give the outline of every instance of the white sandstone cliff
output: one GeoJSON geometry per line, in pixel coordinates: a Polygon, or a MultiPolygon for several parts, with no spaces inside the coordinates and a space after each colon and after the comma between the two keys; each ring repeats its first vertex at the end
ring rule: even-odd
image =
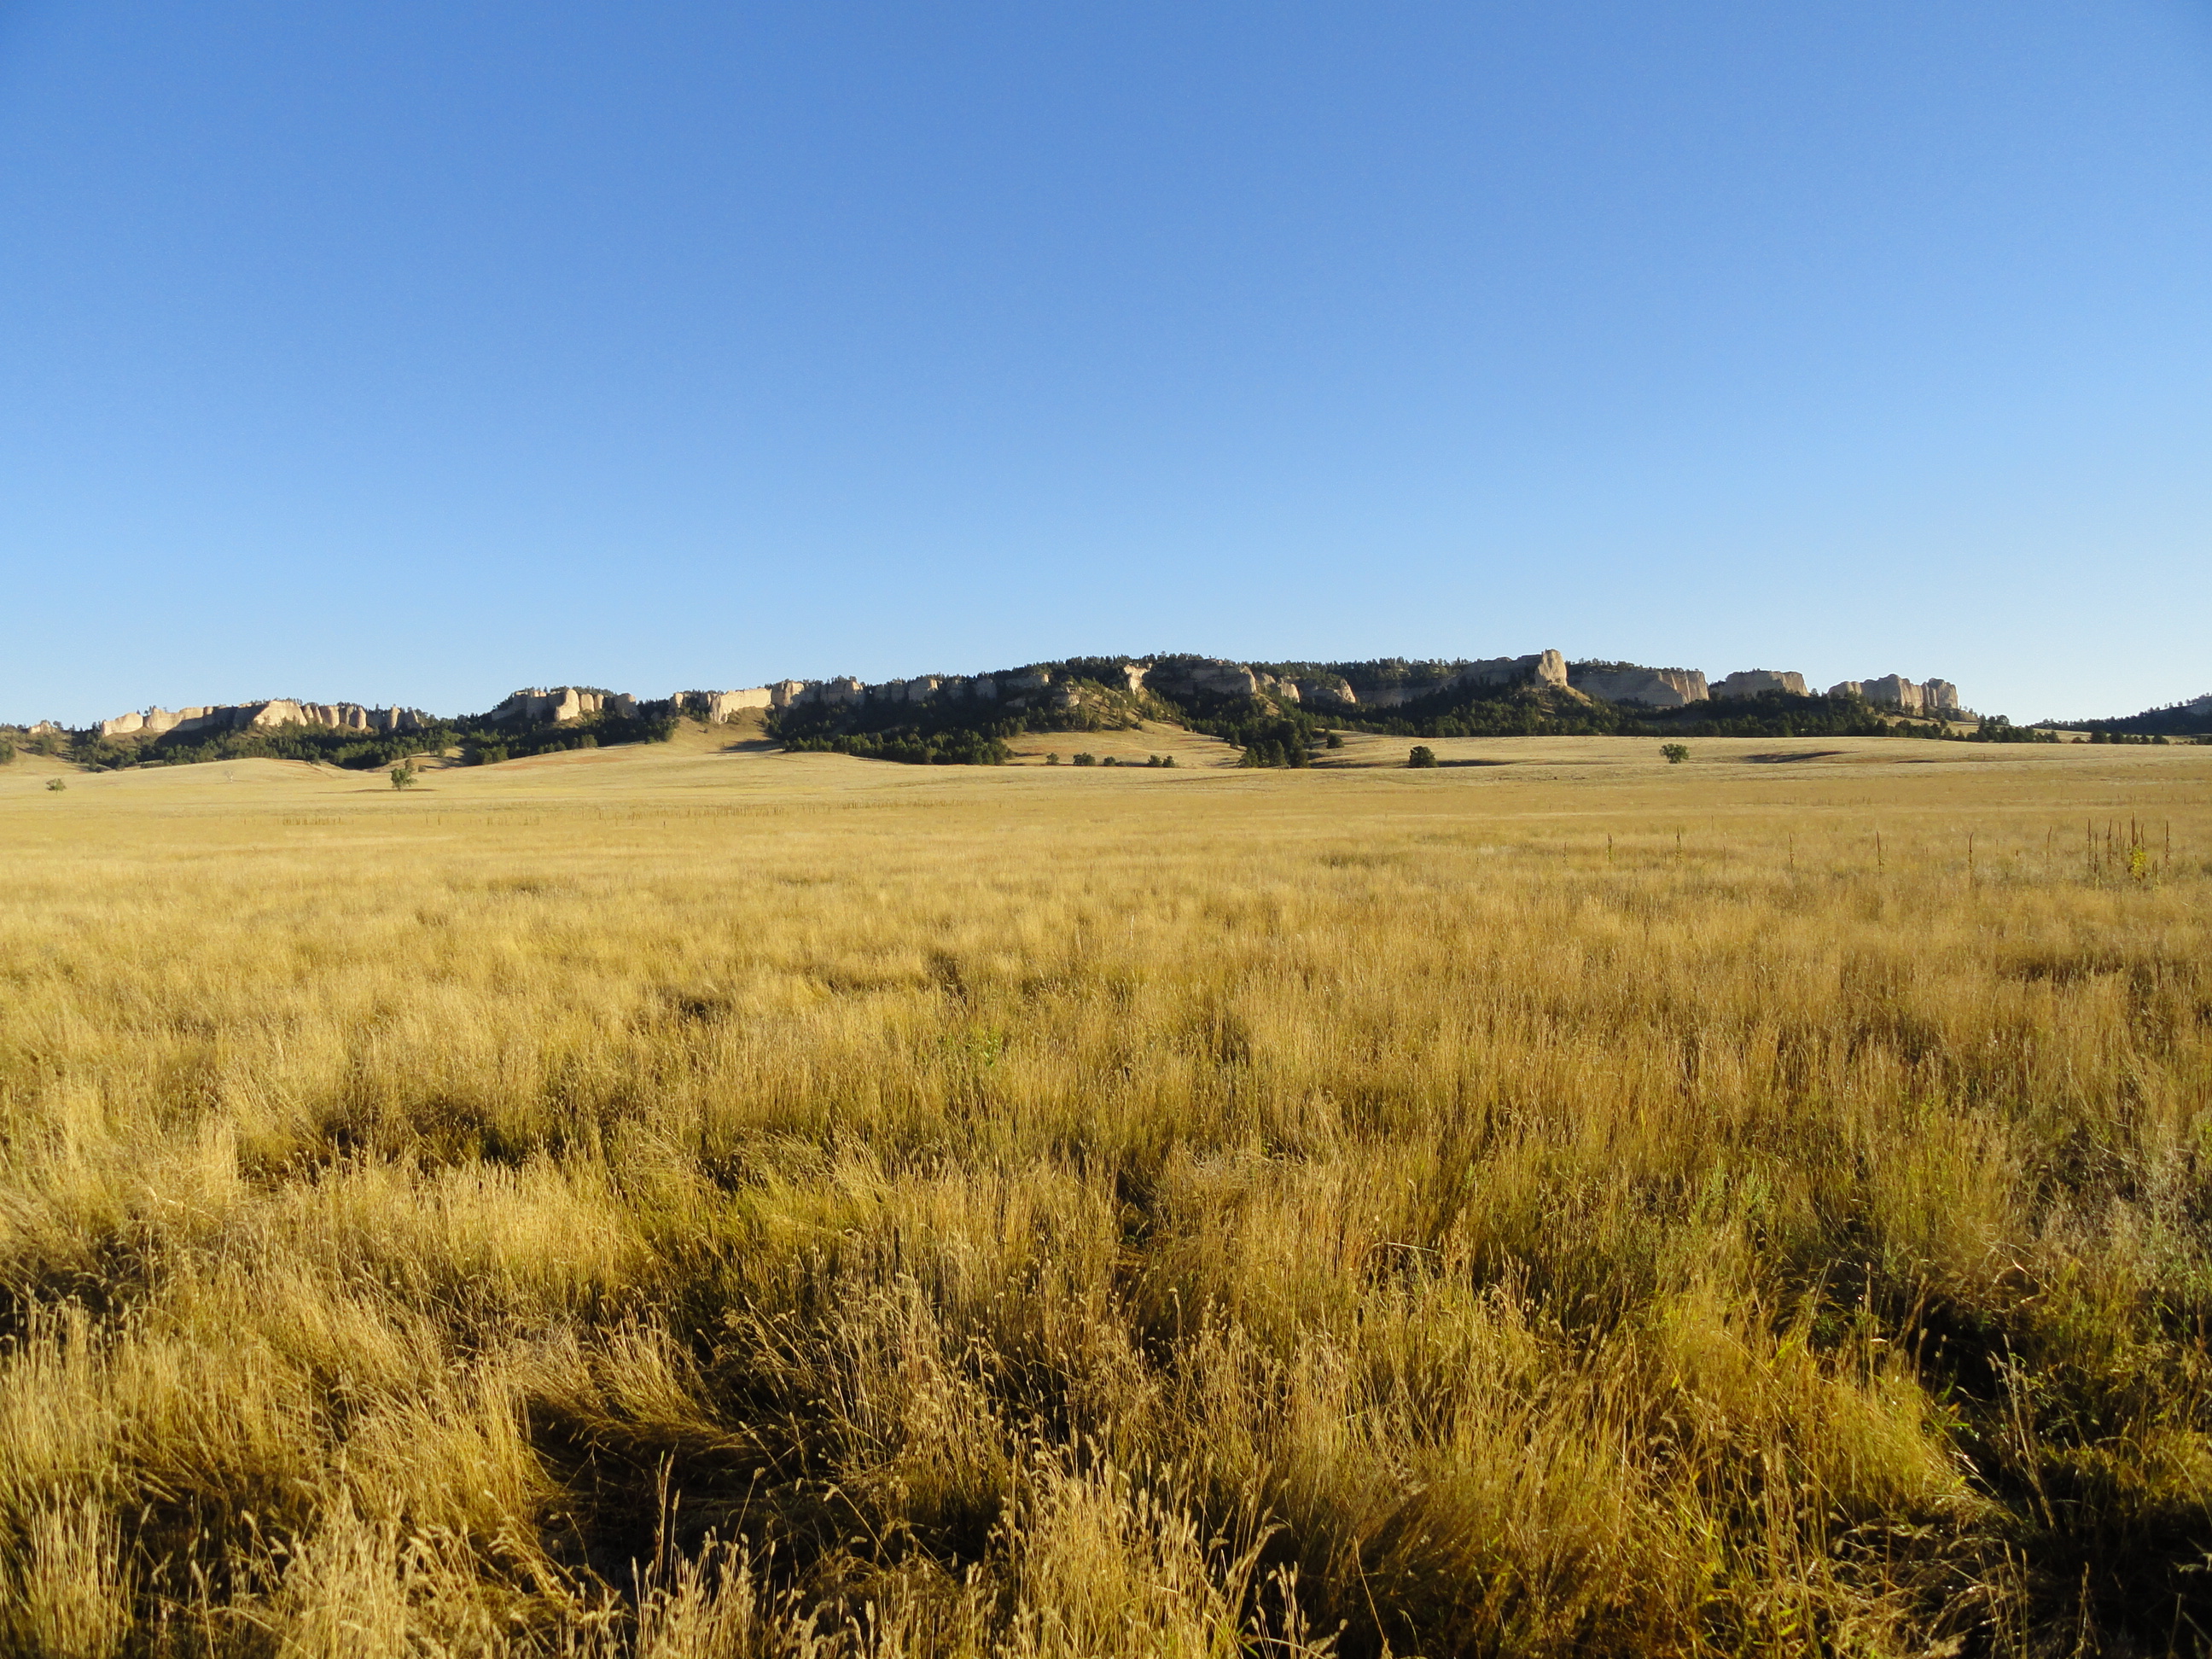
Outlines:
{"type": "Polygon", "coordinates": [[[625,693],[607,693],[568,685],[550,689],[530,688],[514,692],[490,711],[486,719],[499,723],[517,722],[526,725],[567,723],[604,712],[623,715],[635,714],[638,704],[634,696],[625,693]]]}
{"type": "Polygon", "coordinates": [[[1918,684],[1895,674],[1862,681],[1846,680],[1829,689],[1831,696],[1858,695],[1869,702],[1911,713],[1955,712],[1961,707],[1956,686],[1937,678],[1918,684]]]}
{"type": "Polygon", "coordinates": [[[1804,676],[1793,671],[1761,670],[1734,672],[1712,685],[1710,693],[1714,699],[1747,699],[1770,693],[1781,693],[1799,696],[1810,696],[1804,676]]]}
{"type": "Polygon", "coordinates": [[[1352,684],[1352,697],[1346,699],[1361,707],[1391,708],[1462,687],[1526,684],[1565,690],[1571,686],[1570,671],[1561,653],[1549,649],[1523,656],[1478,660],[1437,678],[1409,680],[1388,684],[1352,684]]]}
{"type": "Polygon", "coordinates": [[[294,726],[390,734],[421,730],[435,724],[434,717],[418,710],[395,707],[379,708],[346,703],[324,704],[281,699],[237,705],[201,706],[169,711],[156,706],[143,712],[134,711],[100,722],[98,730],[101,737],[263,730],[294,726]]]}
{"type": "Polygon", "coordinates": [[[1671,668],[1651,668],[1624,664],[1580,664],[1570,665],[1568,684],[1575,690],[1613,703],[1632,703],[1656,708],[1672,708],[1708,700],[1711,694],[1703,672],[1671,668]]]}

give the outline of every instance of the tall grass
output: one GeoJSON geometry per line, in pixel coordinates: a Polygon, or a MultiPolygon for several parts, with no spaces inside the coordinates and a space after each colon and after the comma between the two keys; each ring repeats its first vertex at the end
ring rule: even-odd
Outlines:
{"type": "Polygon", "coordinates": [[[2180,850],[2100,865],[2082,850],[2083,785],[2050,767],[1913,784],[1877,851],[1865,790],[1778,810],[1770,787],[1712,782],[1695,818],[1660,784],[1504,794],[1468,776],[960,783],[659,817],[553,798],[530,812],[395,800],[302,823],[272,806],[160,815],[90,799],[9,805],[0,937],[0,1648],[31,1654],[1100,1655],[2194,1652],[2212,1625],[2212,1215],[2205,1176],[2212,1074],[2208,797],[2194,772],[2160,805],[2180,850]]]}

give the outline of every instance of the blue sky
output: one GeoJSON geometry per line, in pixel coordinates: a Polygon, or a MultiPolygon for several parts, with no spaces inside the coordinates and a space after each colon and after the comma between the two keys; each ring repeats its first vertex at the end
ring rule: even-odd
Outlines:
{"type": "Polygon", "coordinates": [[[478,710],[520,684],[581,681],[652,694],[784,677],[960,671],[1083,652],[1189,650],[1263,659],[1564,653],[1694,667],[1949,677],[1974,705],[2024,717],[2122,713],[2212,689],[2212,7],[2166,3],[1527,4],[727,5],[101,3],[0,5],[0,580],[9,601],[0,719],[86,720],[131,707],[286,695],[478,710]]]}

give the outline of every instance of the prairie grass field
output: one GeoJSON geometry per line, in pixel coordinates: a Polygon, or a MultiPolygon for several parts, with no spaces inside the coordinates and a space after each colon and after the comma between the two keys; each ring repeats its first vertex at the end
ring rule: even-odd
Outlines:
{"type": "Polygon", "coordinates": [[[25,755],[0,786],[0,1652],[60,1656],[805,1656],[2120,1655],[2204,1652],[2212,1621],[2212,749],[1710,741],[1670,768],[1650,741],[1439,740],[1439,769],[1397,770],[1404,744],[1352,738],[1334,767],[1231,772],[1188,737],[1177,769],[910,768],[686,739],[428,775],[420,789],[276,761],[81,776],[25,755]]]}

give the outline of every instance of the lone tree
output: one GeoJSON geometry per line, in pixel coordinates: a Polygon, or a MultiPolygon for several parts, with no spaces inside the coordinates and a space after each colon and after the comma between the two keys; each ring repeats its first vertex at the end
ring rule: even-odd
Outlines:
{"type": "Polygon", "coordinates": [[[1419,769],[1435,768],[1439,764],[1434,750],[1427,745],[1415,745],[1411,749],[1407,764],[1409,768],[1419,769]]]}
{"type": "Polygon", "coordinates": [[[417,775],[411,760],[406,760],[392,767],[389,773],[392,787],[395,791],[404,791],[415,786],[417,781],[417,775]]]}
{"type": "Polygon", "coordinates": [[[1669,764],[1680,764],[1688,758],[1689,750],[1686,744],[1677,743],[1671,743],[1662,745],[1662,751],[1669,764]]]}

